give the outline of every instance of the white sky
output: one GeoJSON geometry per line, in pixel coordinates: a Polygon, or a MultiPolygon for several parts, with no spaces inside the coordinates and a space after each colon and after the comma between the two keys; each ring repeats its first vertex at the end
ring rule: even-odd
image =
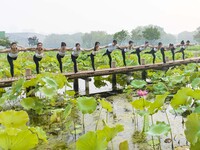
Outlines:
{"type": "Polygon", "coordinates": [[[36,32],[45,34],[54,33],[63,33],[86,32],[101,30],[106,31],[109,33],[113,33],[125,29],[129,31],[138,26],[142,26],[152,24],[160,26],[164,28],[166,32],[176,34],[183,31],[193,31],[200,26],[200,0],[0,0],[0,31],[4,30],[7,32],[36,32]]]}

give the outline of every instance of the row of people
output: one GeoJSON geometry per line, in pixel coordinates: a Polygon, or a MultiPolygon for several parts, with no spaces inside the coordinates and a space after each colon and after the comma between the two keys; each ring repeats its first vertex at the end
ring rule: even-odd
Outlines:
{"type": "Polygon", "coordinates": [[[175,60],[175,53],[182,53],[182,58],[185,59],[185,55],[184,50],[185,52],[186,47],[191,46],[190,41],[185,42],[181,40],[181,43],[176,45],[170,44],[166,47],[163,46],[162,42],[159,42],[157,46],[153,46],[148,44],[150,43],[146,41],[143,45],[139,46],[135,46],[133,45],[133,41],[129,41],[128,45],[126,46],[120,46],[118,45],[116,40],[115,41],[114,39],[112,43],[107,45],[108,46],[100,46],[100,42],[95,42],[94,48],[86,49],[81,48],[80,44],[76,43],[74,48],[68,48],[65,42],[61,42],[61,48],[57,49],[47,49],[43,48],[43,44],[41,42],[37,43],[37,47],[35,48],[24,48],[19,46],[18,47],[16,42],[11,43],[11,49],[7,50],[0,51],[0,53],[3,53],[8,52],[7,57],[8,62],[10,66],[10,71],[12,78],[14,75],[14,68],[13,61],[17,59],[19,51],[35,51],[35,53],[33,57],[33,60],[36,66],[36,71],[38,75],[39,73],[39,63],[42,59],[44,56],[44,52],[47,51],[53,51],[57,50],[58,52],[56,56],[59,63],[59,67],[62,74],[63,70],[62,63],[62,57],[63,59],[67,51],[72,51],[71,55],[71,59],[74,64],[74,73],[78,72],[77,65],[77,61],[76,61],[81,51],[93,51],[88,55],[91,59],[91,62],[93,70],[95,71],[95,66],[94,61],[95,63],[95,56],[100,49],[105,49],[106,47],[106,51],[103,55],[103,56],[107,55],[109,59],[109,65],[111,69],[111,66],[112,60],[111,53],[115,50],[121,50],[124,66],[126,66],[126,52],[131,52],[128,54],[136,54],[138,59],[138,62],[141,66],[141,60],[140,53],[147,49],[147,47],[151,48],[151,50],[143,53],[146,54],[151,54],[153,57],[153,63],[155,63],[156,56],[155,53],[160,50],[160,51],[162,55],[163,63],[166,63],[165,56],[165,51],[167,50],[171,50],[172,55],[172,59],[175,60]],[[180,47],[180,50],[176,51],[175,52],[176,47],[180,47]]]}

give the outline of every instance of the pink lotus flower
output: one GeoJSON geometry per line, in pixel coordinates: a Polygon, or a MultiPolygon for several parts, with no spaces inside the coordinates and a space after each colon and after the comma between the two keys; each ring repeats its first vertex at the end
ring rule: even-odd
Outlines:
{"type": "Polygon", "coordinates": [[[138,90],[137,92],[138,96],[145,96],[149,93],[145,90],[143,92],[142,90],[138,90]]]}

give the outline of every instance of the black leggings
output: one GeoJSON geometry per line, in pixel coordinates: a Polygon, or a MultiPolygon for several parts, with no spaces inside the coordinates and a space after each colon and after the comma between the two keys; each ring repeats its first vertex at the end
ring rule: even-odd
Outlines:
{"type": "Polygon", "coordinates": [[[77,56],[75,56],[71,55],[71,58],[74,64],[74,72],[77,73],[78,72],[76,59],[79,57],[77,56]]]}
{"type": "Polygon", "coordinates": [[[172,57],[173,61],[175,61],[175,53],[174,49],[171,49],[172,57]]]}
{"type": "Polygon", "coordinates": [[[141,61],[140,52],[142,52],[138,49],[136,49],[136,51],[130,53],[132,54],[136,54],[138,58],[138,62],[141,66],[141,61]]]}
{"type": "Polygon", "coordinates": [[[182,53],[182,59],[184,60],[185,59],[185,55],[184,50],[186,49],[182,48],[180,50],[175,53],[182,53]]]}
{"type": "Polygon", "coordinates": [[[33,58],[34,61],[36,66],[36,71],[38,75],[39,73],[39,61],[43,60],[41,59],[43,58],[39,58],[34,55],[33,58]]]}
{"type": "Polygon", "coordinates": [[[62,67],[62,58],[65,57],[58,54],[57,55],[57,60],[58,60],[61,73],[63,72],[62,67]]]}
{"type": "Polygon", "coordinates": [[[109,52],[108,49],[103,55],[103,56],[108,55],[110,68],[111,68],[112,59],[111,54],[113,52],[109,52]]]}
{"type": "Polygon", "coordinates": [[[161,48],[160,50],[162,55],[163,63],[166,63],[165,56],[164,50],[165,52],[164,48],[161,48]]]}
{"type": "Polygon", "coordinates": [[[90,56],[92,64],[92,67],[95,72],[95,68],[94,61],[95,55],[91,53],[91,54],[87,56],[90,56]]]}
{"type": "Polygon", "coordinates": [[[153,64],[155,64],[156,55],[154,54],[157,53],[153,50],[152,50],[148,52],[145,52],[145,54],[152,54],[153,58],[153,64]]]}
{"type": "Polygon", "coordinates": [[[10,73],[13,78],[14,76],[14,67],[13,60],[16,60],[17,58],[18,57],[13,58],[9,56],[9,55],[8,53],[7,58],[8,62],[10,66],[10,73]]]}
{"type": "Polygon", "coordinates": [[[126,56],[125,55],[126,53],[124,49],[121,50],[123,59],[124,66],[126,66],[126,56]]]}

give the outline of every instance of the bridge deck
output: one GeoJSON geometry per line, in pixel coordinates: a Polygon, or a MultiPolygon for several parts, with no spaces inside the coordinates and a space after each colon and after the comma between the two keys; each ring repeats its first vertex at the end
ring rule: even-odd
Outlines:
{"type": "MultiPolygon", "coordinates": [[[[134,66],[122,67],[105,69],[93,71],[82,71],[75,73],[63,73],[68,79],[83,78],[97,76],[108,75],[121,73],[125,73],[137,71],[141,71],[151,69],[160,69],[166,67],[170,67],[174,66],[183,65],[191,63],[200,63],[200,57],[198,57],[194,58],[186,59],[184,60],[170,61],[164,64],[164,63],[149,64],[143,65],[134,66]]],[[[36,75],[31,75],[33,76],[22,77],[4,78],[0,80],[0,87],[12,86],[12,82],[16,81],[20,78],[25,78],[28,80],[34,78],[35,78],[36,75]]]]}

